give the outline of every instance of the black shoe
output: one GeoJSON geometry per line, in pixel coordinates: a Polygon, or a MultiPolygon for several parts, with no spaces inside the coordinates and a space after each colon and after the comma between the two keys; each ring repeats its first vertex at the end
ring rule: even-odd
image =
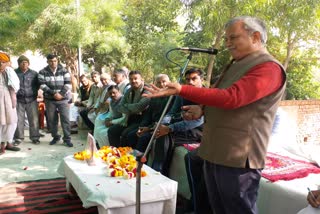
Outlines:
{"type": "Polygon", "coordinates": [[[69,147],[73,147],[73,145],[70,140],[66,140],[68,141],[64,141],[64,144],[69,147]]]}
{"type": "Polygon", "coordinates": [[[39,140],[32,140],[32,143],[37,145],[41,143],[40,142],[39,140]]]}
{"type": "Polygon", "coordinates": [[[49,145],[53,145],[57,143],[57,141],[58,143],[60,139],[54,139],[56,138],[52,139],[49,143],[49,145]]]}
{"type": "Polygon", "coordinates": [[[78,132],[78,130],[71,130],[71,132],[69,133],[73,134],[77,134],[78,132]]]}
{"type": "Polygon", "coordinates": [[[12,145],[12,144],[7,143],[6,150],[15,151],[20,151],[21,149],[12,145]]]}
{"type": "Polygon", "coordinates": [[[13,146],[19,146],[22,142],[22,141],[18,139],[17,138],[13,144],[13,146]]]}
{"type": "Polygon", "coordinates": [[[39,133],[40,138],[41,137],[45,137],[45,134],[39,133]]]}

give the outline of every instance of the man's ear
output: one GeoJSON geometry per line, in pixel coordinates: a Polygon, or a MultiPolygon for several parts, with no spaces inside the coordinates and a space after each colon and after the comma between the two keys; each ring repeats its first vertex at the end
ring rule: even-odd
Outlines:
{"type": "Polygon", "coordinates": [[[254,43],[259,42],[261,42],[261,36],[260,32],[256,31],[252,33],[253,41],[254,43]]]}

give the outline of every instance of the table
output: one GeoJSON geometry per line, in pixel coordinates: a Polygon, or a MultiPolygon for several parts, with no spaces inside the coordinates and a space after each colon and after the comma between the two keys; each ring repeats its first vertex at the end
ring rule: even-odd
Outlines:
{"type": "MultiPolygon", "coordinates": [[[[73,156],[67,156],[60,164],[58,168],[58,173],[66,177],[67,183],[67,189],[70,183],[81,200],[85,208],[96,206],[98,207],[99,214],[103,213],[108,214],[122,214],[135,213],[136,178],[131,179],[127,179],[120,177],[107,177],[106,168],[106,164],[102,163],[95,166],[90,166],[84,161],[74,159],[73,156]]],[[[175,214],[177,193],[177,183],[155,171],[146,165],[142,167],[147,173],[146,177],[141,178],[141,214],[157,213],[168,214],[175,214]]]]}

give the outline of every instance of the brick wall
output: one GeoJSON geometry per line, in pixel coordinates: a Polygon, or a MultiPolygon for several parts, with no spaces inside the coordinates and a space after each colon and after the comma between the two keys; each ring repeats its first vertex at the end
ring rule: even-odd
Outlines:
{"type": "Polygon", "coordinates": [[[286,112],[290,119],[293,125],[292,134],[295,134],[298,143],[307,144],[305,143],[312,144],[316,144],[320,145],[320,100],[287,100],[281,102],[280,107],[286,112]]]}

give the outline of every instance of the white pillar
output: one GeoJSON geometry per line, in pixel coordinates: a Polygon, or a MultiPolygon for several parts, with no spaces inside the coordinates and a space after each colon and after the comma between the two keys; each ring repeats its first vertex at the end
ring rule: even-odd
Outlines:
{"type": "MultiPolygon", "coordinates": [[[[79,42],[77,50],[78,58],[78,71],[80,77],[83,73],[83,71],[82,56],[81,45],[79,42]]],[[[78,16],[79,18],[80,12],[79,14],[80,6],[80,0],[76,0],[77,18],[78,16]]]]}

